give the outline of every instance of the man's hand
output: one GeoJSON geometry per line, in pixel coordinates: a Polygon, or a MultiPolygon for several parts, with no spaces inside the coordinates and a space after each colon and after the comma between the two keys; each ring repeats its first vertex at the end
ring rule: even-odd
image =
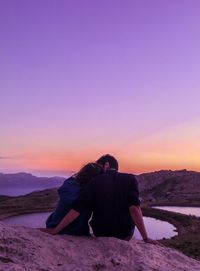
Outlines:
{"type": "Polygon", "coordinates": [[[147,243],[157,245],[161,245],[158,241],[148,238],[144,238],[146,239],[143,239],[145,243],[147,243]]]}
{"type": "Polygon", "coordinates": [[[36,228],[41,231],[52,235],[56,235],[57,233],[55,230],[55,228],[36,228]]]}

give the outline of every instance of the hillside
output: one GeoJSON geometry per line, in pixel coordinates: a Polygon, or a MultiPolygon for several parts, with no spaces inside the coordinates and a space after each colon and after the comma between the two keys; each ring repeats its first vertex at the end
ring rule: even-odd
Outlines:
{"type": "MultiPolygon", "coordinates": [[[[171,205],[200,206],[200,173],[198,172],[183,170],[178,170],[174,171],[168,170],[163,170],[154,172],[141,174],[137,176],[138,181],[139,185],[140,195],[143,203],[146,203],[152,205],[166,205],[171,205]]],[[[34,190],[43,190],[48,188],[52,188],[60,186],[65,179],[62,177],[37,177],[31,174],[25,173],[8,174],[4,174],[0,173],[0,195],[8,195],[4,193],[5,189],[10,189],[29,188],[30,192],[34,190]]]]}
{"type": "Polygon", "coordinates": [[[55,207],[57,203],[58,199],[58,195],[56,187],[51,189],[48,189],[40,191],[36,191],[28,194],[26,195],[14,197],[0,196],[0,220],[11,216],[29,213],[35,213],[39,212],[52,211],[55,207]]]}
{"type": "Polygon", "coordinates": [[[140,189],[140,193],[143,201],[150,204],[182,205],[189,206],[200,206],[200,173],[191,171],[182,170],[180,171],[162,171],[151,173],[142,174],[138,176],[138,180],[140,189]]]}

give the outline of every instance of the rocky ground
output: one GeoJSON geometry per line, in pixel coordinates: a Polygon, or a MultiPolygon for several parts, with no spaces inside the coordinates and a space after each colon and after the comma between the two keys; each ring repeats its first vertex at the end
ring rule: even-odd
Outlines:
{"type": "Polygon", "coordinates": [[[113,238],[84,238],[68,236],[59,236],[61,235],[52,236],[34,229],[17,226],[11,226],[0,222],[0,271],[63,271],[87,271],[102,270],[138,271],[200,271],[200,262],[188,257],[173,249],[162,246],[146,244],[142,241],[137,241],[134,239],[129,242],[120,240],[113,238]]]}

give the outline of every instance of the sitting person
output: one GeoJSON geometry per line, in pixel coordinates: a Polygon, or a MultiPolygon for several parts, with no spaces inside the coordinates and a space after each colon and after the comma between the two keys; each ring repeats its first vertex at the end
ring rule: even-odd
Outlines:
{"type": "Polygon", "coordinates": [[[125,173],[118,172],[118,161],[112,155],[104,155],[97,160],[97,163],[101,164],[104,169],[104,173],[95,177],[87,186],[83,191],[80,196],[72,206],[72,208],[57,226],[52,229],[41,229],[41,230],[50,234],[58,234],[68,225],[72,225],[76,219],[88,210],[94,211],[90,224],[92,228],[94,235],[98,237],[101,236],[114,237],[125,240],[130,240],[133,234],[135,225],[138,229],[144,241],[153,244],[157,244],[156,241],[149,238],[145,227],[141,210],[140,205],[138,186],[137,180],[134,175],[125,173]]]}
{"type": "MultiPolygon", "coordinates": [[[[95,177],[103,172],[103,168],[99,164],[95,163],[88,163],[76,174],[72,176],[65,180],[62,186],[58,189],[59,197],[59,201],[56,209],[48,218],[46,222],[46,228],[55,228],[62,220],[72,207],[74,203],[78,198],[80,194],[93,177],[95,177]]],[[[89,236],[89,230],[88,221],[91,216],[91,211],[86,209],[83,213],[68,226],[64,227],[59,233],[61,234],[65,234],[81,236],[82,235],[89,236]]]]}

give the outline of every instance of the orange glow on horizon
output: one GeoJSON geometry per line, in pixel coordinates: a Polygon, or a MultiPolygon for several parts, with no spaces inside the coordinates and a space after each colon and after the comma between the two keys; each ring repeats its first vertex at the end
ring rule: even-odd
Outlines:
{"type": "MultiPolygon", "coordinates": [[[[69,158],[65,157],[59,158],[51,157],[43,155],[38,158],[33,158],[22,159],[16,163],[12,165],[8,165],[7,168],[16,169],[16,172],[22,170],[31,172],[32,171],[48,171],[61,172],[76,171],[80,169],[83,165],[89,162],[94,161],[94,159],[89,159],[89,157],[84,157],[79,156],[78,158],[72,157],[74,158],[69,158]]],[[[141,173],[157,171],[162,170],[178,170],[185,169],[189,170],[200,171],[199,164],[197,159],[191,160],[182,159],[182,160],[174,158],[174,159],[169,158],[164,161],[160,159],[160,161],[154,157],[154,159],[138,159],[130,160],[121,158],[120,156],[116,156],[119,162],[119,170],[123,172],[133,173],[137,174],[141,173]]],[[[93,156],[97,159],[100,156],[93,156]]]]}

